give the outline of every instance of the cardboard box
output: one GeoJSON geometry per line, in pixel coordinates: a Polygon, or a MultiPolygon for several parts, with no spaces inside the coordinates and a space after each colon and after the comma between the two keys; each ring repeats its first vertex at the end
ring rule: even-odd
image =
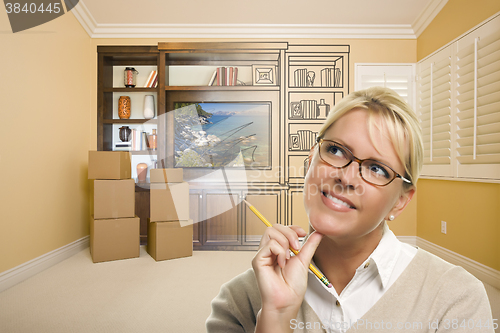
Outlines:
{"type": "Polygon", "coordinates": [[[181,168],[169,168],[165,169],[150,169],[150,182],[153,183],[179,183],[183,182],[183,169],[181,168]]]}
{"type": "Polygon", "coordinates": [[[121,151],[89,151],[88,160],[88,179],[127,179],[131,178],[131,161],[129,152],[121,151]]]}
{"type": "Polygon", "coordinates": [[[93,193],[93,215],[95,219],[126,218],[130,218],[135,216],[135,181],[132,179],[126,179],[122,180],[94,180],[93,193]]]}
{"type": "Polygon", "coordinates": [[[189,185],[186,181],[181,183],[150,183],[150,215],[151,221],[156,222],[176,221],[185,220],[189,220],[189,185]]]}
{"type": "Polygon", "coordinates": [[[132,258],[139,257],[140,253],[140,218],[136,216],[132,218],[110,219],[95,219],[92,215],[90,223],[90,252],[94,263],[107,261],[132,258]]]}
{"type": "Polygon", "coordinates": [[[188,221],[152,222],[148,218],[148,231],[147,252],[157,261],[186,257],[192,256],[193,244],[193,224],[192,220],[188,221]]]}

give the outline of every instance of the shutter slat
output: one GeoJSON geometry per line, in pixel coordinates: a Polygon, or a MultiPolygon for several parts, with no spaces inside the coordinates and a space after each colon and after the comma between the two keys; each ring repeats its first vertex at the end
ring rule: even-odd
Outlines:
{"type": "Polygon", "coordinates": [[[472,90],[468,91],[467,91],[458,95],[457,94],[457,99],[459,103],[464,103],[469,101],[473,101],[474,97],[474,91],[472,90]]]}
{"type": "Polygon", "coordinates": [[[450,164],[451,160],[451,158],[449,157],[433,157],[433,159],[431,162],[429,158],[424,158],[424,165],[430,165],[434,164],[445,165],[450,164]]]}
{"type": "Polygon", "coordinates": [[[478,54],[478,70],[479,70],[497,62],[500,60],[500,51],[495,51],[495,52],[488,55],[484,57],[480,57],[478,54]]]}
{"type": "MultiPolygon", "coordinates": [[[[500,143],[496,143],[492,144],[488,144],[482,145],[477,146],[476,153],[478,155],[491,155],[496,154],[500,155],[500,143]]],[[[466,147],[461,147],[457,148],[457,150],[461,156],[473,155],[473,147],[471,146],[464,146],[466,147]]]]}
{"type": "Polygon", "coordinates": [[[479,69],[478,70],[478,77],[483,77],[491,73],[497,72],[500,71],[500,61],[496,61],[496,62],[491,63],[488,65],[479,69]]]}
{"type": "Polygon", "coordinates": [[[459,111],[473,109],[474,107],[474,101],[473,99],[469,99],[464,102],[459,102],[461,103],[457,104],[457,108],[459,111]]]}
{"type": "MultiPolygon", "coordinates": [[[[434,70],[434,73],[436,73],[444,69],[445,68],[450,68],[451,62],[451,57],[449,56],[441,60],[435,62],[433,66],[434,70]]],[[[448,70],[449,72],[449,69],[448,70]]]]}
{"type": "Polygon", "coordinates": [[[498,51],[500,51],[500,40],[493,41],[492,43],[486,44],[485,45],[484,40],[480,40],[479,44],[478,45],[478,57],[480,58],[488,56],[498,51]]]}
{"type": "Polygon", "coordinates": [[[449,132],[443,132],[441,133],[433,134],[433,137],[435,141],[441,141],[450,140],[451,136],[451,133],[449,132]]]}
{"type": "Polygon", "coordinates": [[[443,116],[448,115],[448,118],[451,112],[451,108],[450,106],[446,106],[446,107],[439,109],[437,109],[433,110],[433,114],[434,118],[442,117],[443,116]]]}
{"type": "Polygon", "coordinates": [[[445,132],[451,132],[451,125],[449,122],[448,124],[444,124],[436,126],[433,126],[433,135],[438,133],[445,132]]]}
{"type": "Polygon", "coordinates": [[[470,109],[464,110],[457,113],[457,118],[461,121],[468,119],[472,119],[474,116],[474,109],[472,108],[470,109]]]}
{"type": "Polygon", "coordinates": [[[444,124],[449,124],[451,121],[451,116],[449,115],[444,115],[446,116],[436,117],[434,118],[433,122],[433,126],[438,126],[444,124]]]}
{"type": "Polygon", "coordinates": [[[472,81],[468,81],[470,82],[464,82],[464,83],[459,85],[456,90],[460,95],[470,91],[473,91],[474,87],[474,82],[472,81]]]}
{"type": "Polygon", "coordinates": [[[446,92],[448,97],[451,95],[450,91],[451,87],[450,76],[446,76],[448,77],[445,77],[441,84],[438,84],[434,85],[433,90],[434,97],[433,98],[434,101],[441,100],[440,94],[442,94],[446,92]]]}
{"type": "Polygon", "coordinates": [[[484,115],[500,112],[500,102],[495,102],[497,103],[493,103],[478,107],[478,109],[477,113],[480,115],[484,115]]]}
{"type": "Polygon", "coordinates": [[[437,158],[442,157],[447,157],[451,156],[451,149],[435,149],[434,147],[433,152],[433,160],[435,156],[437,158]]]}
{"type": "Polygon", "coordinates": [[[489,73],[489,74],[485,76],[478,79],[478,85],[481,86],[485,86],[500,81],[500,71],[496,71],[496,72],[489,73]]]}
{"type": "Polygon", "coordinates": [[[500,40],[500,31],[499,29],[495,29],[495,31],[488,35],[481,38],[479,45],[479,49],[483,49],[487,47],[491,44],[494,44],[500,40]]]}
{"type": "Polygon", "coordinates": [[[470,72],[463,75],[458,76],[456,80],[459,85],[463,85],[470,82],[474,83],[474,75],[473,71],[470,72]]]}
{"type": "Polygon", "coordinates": [[[433,106],[435,109],[439,109],[447,107],[450,105],[450,100],[448,99],[447,99],[437,102],[434,103],[433,106]]]}
{"type": "Polygon", "coordinates": [[[457,57],[460,58],[464,58],[468,56],[469,55],[474,53],[474,45],[472,44],[470,45],[465,47],[457,52],[457,57]]]}
{"type": "Polygon", "coordinates": [[[449,150],[451,146],[451,142],[450,142],[449,138],[446,140],[438,141],[434,141],[433,144],[433,148],[436,149],[447,149],[449,150]]]}
{"type": "MultiPolygon", "coordinates": [[[[491,134],[500,133],[500,124],[496,123],[494,124],[489,124],[481,126],[478,126],[477,131],[477,135],[484,135],[491,134]]],[[[460,138],[465,137],[471,137],[474,135],[473,128],[469,127],[470,128],[457,129],[457,134],[460,138]]]]}
{"type": "MultiPolygon", "coordinates": [[[[494,134],[481,135],[477,136],[477,144],[479,145],[488,144],[492,144],[500,142],[500,133],[492,133],[494,134]]],[[[457,139],[457,143],[462,147],[467,146],[472,146],[473,144],[473,137],[463,137],[465,138],[461,138],[457,139]]]]}
{"type": "Polygon", "coordinates": [[[491,155],[480,155],[475,158],[477,159],[473,159],[473,156],[457,156],[457,160],[462,164],[495,164],[500,163],[500,154],[495,154],[491,155]]]}
{"type": "Polygon", "coordinates": [[[474,63],[472,62],[473,63],[463,64],[465,65],[459,68],[458,68],[456,72],[459,77],[462,77],[471,73],[473,73],[474,69],[474,63]]]}
{"type": "Polygon", "coordinates": [[[447,76],[450,75],[451,71],[451,67],[449,65],[445,67],[438,70],[437,71],[435,67],[434,69],[434,73],[433,74],[434,80],[436,80],[436,78],[439,78],[443,76],[447,76]]]}
{"type": "Polygon", "coordinates": [[[478,97],[478,106],[482,106],[496,103],[496,102],[500,101],[500,91],[498,91],[493,93],[492,93],[478,97]]]}

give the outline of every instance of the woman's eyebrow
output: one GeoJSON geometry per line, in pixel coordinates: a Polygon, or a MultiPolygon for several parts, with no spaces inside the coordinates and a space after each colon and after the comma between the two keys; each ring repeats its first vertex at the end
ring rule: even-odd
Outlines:
{"type": "MultiPolygon", "coordinates": [[[[355,155],[356,155],[353,148],[342,140],[337,138],[327,139],[325,137],[325,140],[329,140],[337,142],[349,149],[352,154],[355,155]]],[[[366,158],[362,158],[360,159],[365,159],[374,160],[382,163],[388,166],[390,166],[390,162],[389,164],[386,159],[381,155],[378,156],[380,157],[373,157],[373,156],[366,158]]],[[[378,150],[374,147],[377,152],[378,154],[378,150]]],[[[355,156],[359,158],[361,157],[355,156]]]]}

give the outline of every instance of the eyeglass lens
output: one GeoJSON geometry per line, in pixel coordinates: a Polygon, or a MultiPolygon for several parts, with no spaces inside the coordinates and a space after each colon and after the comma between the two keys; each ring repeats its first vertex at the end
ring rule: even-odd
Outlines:
{"type": "MultiPolygon", "coordinates": [[[[370,159],[362,161],[360,170],[362,178],[367,182],[378,185],[385,185],[391,182],[395,177],[395,172],[382,163],[375,160],[368,160],[370,159]]],[[[342,168],[349,164],[355,158],[349,150],[341,145],[334,142],[323,140],[320,144],[320,157],[327,163],[337,168],[342,168]]]]}

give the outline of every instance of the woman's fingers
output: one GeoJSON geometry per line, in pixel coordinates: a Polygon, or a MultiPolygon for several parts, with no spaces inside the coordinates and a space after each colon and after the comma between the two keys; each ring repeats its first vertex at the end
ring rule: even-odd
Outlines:
{"type": "Polygon", "coordinates": [[[282,234],[285,238],[280,237],[280,244],[287,247],[291,247],[296,250],[300,250],[299,236],[298,232],[305,236],[305,232],[303,233],[301,232],[302,228],[294,226],[293,227],[285,226],[278,224],[276,224],[271,228],[268,229],[274,229],[273,234],[276,235],[276,231],[277,231],[282,234]],[[286,244],[284,240],[284,238],[286,240],[286,244]]]}
{"type": "Polygon", "coordinates": [[[311,233],[308,238],[306,242],[302,247],[298,255],[301,261],[305,266],[309,266],[313,256],[323,237],[323,235],[315,231],[315,232],[311,233]]]}
{"type": "Polygon", "coordinates": [[[266,246],[261,247],[252,262],[254,269],[258,268],[255,266],[273,266],[277,264],[282,268],[284,267],[287,259],[289,259],[289,252],[288,248],[284,248],[276,239],[270,239],[266,244],[266,246]]]}
{"type": "Polygon", "coordinates": [[[273,227],[268,228],[265,233],[261,243],[259,253],[256,259],[270,259],[266,265],[270,266],[276,263],[282,268],[286,265],[286,260],[290,259],[290,255],[289,248],[291,247],[296,250],[300,250],[300,258],[302,263],[306,266],[308,266],[323,236],[317,232],[313,232],[309,237],[306,243],[300,249],[299,237],[305,237],[306,233],[300,226],[284,226],[276,223],[273,227]]]}
{"type": "Polygon", "coordinates": [[[307,235],[307,233],[302,227],[293,225],[288,227],[290,228],[296,232],[299,237],[303,237],[307,235]]]}

